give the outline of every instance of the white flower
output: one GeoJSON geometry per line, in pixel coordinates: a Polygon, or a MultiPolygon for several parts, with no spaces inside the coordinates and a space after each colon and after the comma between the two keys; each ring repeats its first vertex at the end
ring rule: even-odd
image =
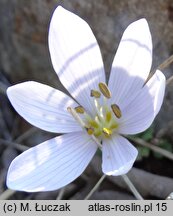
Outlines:
{"type": "Polygon", "coordinates": [[[85,169],[97,150],[98,146],[102,145],[102,169],[105,174],[117,176],[127,173],[131,168],[137,156],[137,151],[122,134],[135,134],[143,131],[149,127],[160,109],[163,99],[165,87],[165,76],[158,70],[146,84],[145,83],[150,71],[152,60],[152,44],[151,37],[148,25],[146,19],[141,19],[133,23],[125,30],[113,62],[109,82],[107,87],[102,59],[98,45],[94,36],[90,28],[87,23],[77,16],[59,6],[55,11],[50,24],[49,35],[49,46],[52,63],[55,70],[61,82],[77,102],[62,92],[48,86],[35,82],[26,82],[12,86],[7,91],[9,99],[17,112],[30,123],[44,130],[57,133],[66,133],[38,145],[26,151],[13,160],[8,171],[7,180],[7,186],[12,189],[26,191],[46,191],[58,189],[68,184],[78,177],[85,169]],[[94,141],[96,137],[100,144],[94,141]]]}

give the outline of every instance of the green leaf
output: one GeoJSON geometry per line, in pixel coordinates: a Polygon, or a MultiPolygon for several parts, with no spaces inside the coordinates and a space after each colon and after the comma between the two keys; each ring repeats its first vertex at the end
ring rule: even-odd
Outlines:
{"type": "Polygon", "coordinates": [[[148,157],[150,153],[150,152],[149,148],[145,147],[144,147],[142,148],[141,149],[141,155],[144,157],[148,157]]]}
{"type": "Polygon", "coordinates": [[[140,134],[140,138],[141,138],[146,141],[150,141],[153,137],[153,127],[148,128],[145,132],[144,132],[140,134]]]}
{"type": "Polygon", "coordinates": [[[153,138],[154,134],[154,129],[152,125],[150,128],[149,128],[145,131],[136,135],[132,135],[131,137],[135,137],[133,138],[138,137],[148,142],[149,141],[153,138]]]}
{"type": "Polygon", "coordinates": [[[149,157],[150,151],[150,149],[146,147],[138,147],[138,155],[137,160],[142,160],[143,157],[149,157]]]}

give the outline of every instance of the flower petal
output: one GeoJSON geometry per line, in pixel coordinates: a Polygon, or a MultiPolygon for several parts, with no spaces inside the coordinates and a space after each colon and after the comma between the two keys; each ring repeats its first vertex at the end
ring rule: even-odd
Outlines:
{"type": "Polygon", "coordinates": [[[26,151],[13,160],[8,171],[7,180],[7,186],[12,189],[16,190],[32,192],[39,191],[49,191],[58,189],[68,184],[78,177],[85,169],[95,153],[97,148],[97,146],[86,133],[82,132],[77,132],[60,136],[47,141],[32,148],[26,151]]]}
{"type": "Polygon", "coordinates": [[[164,74],[159,70],[157,70],[151,79],[147,82],[146,87],[147,88],[148,86],[149,90],[149,91],[153,98],[154,106],[154,115],[156,116],[160,110],[161,107],[163,102],[165,91],[166,83],[166,79],[164,74]]]}
{"type": "Polygon", "coordinates": [[[111,73],[108,86],[112,93],[113,93],[112,102],[118,104],[121,108],[121,104],[125,100],[127,100],[139,90],[143,85],[148,76],[151,67],[152,59],[152,42],[149,28],[146,19],[141,19],[128,26],[123,35],[119,46],[113,62],[111,73]]]}
{"type": "Polygon", "coordinates": [[[9,99],[16,111],[26,120],[33,125],[47,131],[59,133],[64,133],[69,132],[78,131],[82,130],[78,123],[74,119],[68,112],[67,109],[68,105],[73,107],[78,105],[72,99],[60,91],[57,90],[46,85],[31,81],[18,84],[8,88],[7,93],[9,99]]]}
{"type": "Polygon", "coordinates": [[[112,175],[116,176],[125,174],[126,173],[131,169],[136,158],[138,153],[136,148],[126,139],[121,136],[117,135],[115,135],[109,139],[105,139],[103,142],[103,146],[102,150],[103,158],[102,169],[104,173],[108,175],[112,175]]]}
{"type": "Polygon", "coordinates": [[[122,117],[120,125],[119,132],[123,134],[134,134],[139,133],[147,129],[152,123],[155,117],[158,113],[161,107],[163,101],[165,89],[165,83],[166,85],[165,77],[161,71],[157,70],[150,80],[147,83],[141,90],[134,100],[127,106],[122,111],[122,117]]]}
{"type": "Polygon", "coordinates": [[[65,87],[74,98],[82,105],[88,110],[92,111],[93,107],[92,102],[90,98],[90,93],[91,89],[98,89],[98,82],[105,82],[105,76],[104,72],[102,59],[100,51],[96,40],[90,28],[87,23],[76,15],[58,6],[53,15],[51,20],[49,32],[49,47],[52,63],[55,70],[58,75],[60,80],[65,87]]]}

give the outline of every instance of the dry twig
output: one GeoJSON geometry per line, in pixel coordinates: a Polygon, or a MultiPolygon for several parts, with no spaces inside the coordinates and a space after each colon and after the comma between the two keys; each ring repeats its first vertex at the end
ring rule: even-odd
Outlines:
{"type": "Polygon", "coordinates": [[[65,187],[61,188],[57,197],[56,200],[61,200],[64,195],[65,189],[65,187]]]}
{"type": "Polygon", "coordinates": [[[0,196],[0,200],[6,200],[12,196],[16,191],[9,189],[5,190],[0,196]]]}
{"type": "Polygon", "coordinates": [[[102,183],[106,176],[105,174],[103,175],[102,176],[96,184],[88,194],[84,199],[84,200],[88,200],[92,195],[99,187],[101,183],[102,183]]]}
{"type": "Polygon", "coordinates": [[[128,139],[136,143],[137,144],[141,145],[150,149],[153,151],[158,153],[171,160],[173,160],[173,154],[170,152],[166,150],[154,145],[147,142],[140,138],[128,137],[128,139]]]}
{"type": "Polygon", "coordinates": [[[143,198],[137,190],[134,185],[131,181],[127,175],[122,175],[122,177],[125,182],[133,194],[136,198],[136,199],[141,200],[143,200],[143,198]]]}
{"type": "Polygon", "coordinates": [[[29,147],[20,144],[13,141],[10,141],[3,139],[0,138],[0,143],[4,144],[4,145],[13,147],[19,150],[19,151],[23,151],[22,152],[30,148],[27,148],[29,147]]]}

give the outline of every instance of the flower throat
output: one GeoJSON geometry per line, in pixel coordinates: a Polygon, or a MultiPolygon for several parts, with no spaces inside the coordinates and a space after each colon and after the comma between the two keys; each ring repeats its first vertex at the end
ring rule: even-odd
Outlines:
{"type": "Polygon", "coordinates": [[[88,131],[86,132],[90,135],[94,135],[96,137],[104,137],[109,138],[118,127],[117,119],[121,118],[122,114],[120,109],[118,105],[117,104],[113,104],[110,106],[108,106],[107,99],[108,101],[111,97],[111,93],[106,84],[102,82],[98,84],[99,90],[91,90],[90,96],[95,99],[93,100],[94,104],[95,112],[96,113],[94,117],[91,117],[85,110],[82,106],[78,106],[74,108],[75,109],[69,107],[67,108],[74,117],[81,125],[83,127],[88,131]],[[99,104],[101,99],[103,100],[103,105],[99,104]]]}

